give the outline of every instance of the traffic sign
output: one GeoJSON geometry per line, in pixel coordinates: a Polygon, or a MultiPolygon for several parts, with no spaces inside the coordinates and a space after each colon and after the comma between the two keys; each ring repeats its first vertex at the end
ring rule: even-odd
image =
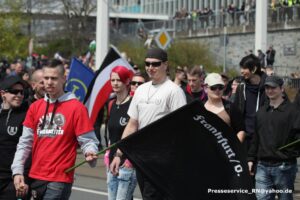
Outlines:
{"type": "Polygon", "coordinates": [[[172,39],[166,30],[164,28],[156,35],[155,40],[155,41],[158,46],[159,47],[163,49],[166,49],[170,44],[172,40],[172,39]]]}

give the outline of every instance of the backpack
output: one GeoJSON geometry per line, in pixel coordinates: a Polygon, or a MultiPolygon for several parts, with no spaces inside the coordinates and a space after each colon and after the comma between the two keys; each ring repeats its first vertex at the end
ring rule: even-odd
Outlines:
{"type": "Polygon", "coordinates": [[[104,137],[107,148],[109,146],[108,137],[108,121],[110,116],[110,112],[113,104],[116,100],[116,98],[110,100],[109,101],[107,105],[107,113],[105,121],[105,130],[104,137]]]}

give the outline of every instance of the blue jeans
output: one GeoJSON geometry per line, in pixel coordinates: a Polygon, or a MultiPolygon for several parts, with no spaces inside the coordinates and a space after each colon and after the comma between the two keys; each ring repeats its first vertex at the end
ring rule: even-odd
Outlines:
{"type": "Polygon", "coordinates": [[[137,184],[136,173],[134,168],[130,168],[120,167],[118,176],[114,176],[108,169],[107,172],[107,176],[108,196],[108,200],[130,200],[132,199],[134,190],[137,184]]]}
{"type": "Polygon", "coordinates": [[[68,200],[71,194],[72,186],[72,184],[71,183],[53,182],[49,182],[47,186],[47,188],[43,198],[43,200],[68,200]]]}
{"type": "Polygon", "coordinates": [[[294,164],[282,162],[277,165],[270,165],[263,162],[258,162],[256,176],[255,174],[256,186],[256,196],[258,200],[271,200],[275,199],[276,194],[280,200],[293,200],[294,183],[295,181],[297,170],[297,163],[294,164]]]}

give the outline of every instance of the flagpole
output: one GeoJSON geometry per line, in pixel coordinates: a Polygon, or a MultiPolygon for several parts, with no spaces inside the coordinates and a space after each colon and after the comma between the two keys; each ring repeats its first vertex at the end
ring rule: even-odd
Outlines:
{"type": "Polygon", "coordinates": [[[300,139],[297,140],[286,145],[279,148],[278,150],[282,150],[286,148],[294,145],[300,142],[300,139]]]}
{"type": "Polygon", "coordinates": [[[108,33],[109,29],[108,24],[109,26],[108,19],[109,21],[108,12],[108,5],[109,1],[107,0],[97,0],[97,13],[96,32],[96,70],[100,68],[101,64],[105,57],[108,51],[108,46],[109,40],[108,33]]]}
{"type": "MultiPolygon", "coordinates": [[[[83,160],[83,161],[77,164],[72,167],[67,169],[66,171],[65,169],[65,173],[69,173],[70,172],[76,168],[86,163],[87,162],[89,161],[83,160]]],[[[104,149],[96,153],[97,156],[102,154],[106,152],[105,151],[110,149],[114,147],[118,144],[118,143],[119,142],[115,143],[104,149]]]]}

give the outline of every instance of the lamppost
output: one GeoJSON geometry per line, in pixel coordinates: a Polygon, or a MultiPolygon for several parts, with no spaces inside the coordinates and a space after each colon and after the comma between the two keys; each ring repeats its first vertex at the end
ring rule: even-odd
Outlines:
{"type": "Polygon", "coordinates": [[[226,65],[227,51],[227,28],[228,27],[224,26],[224,34],[223,39],[224,53],[223,68],[223,73],[227,72],[226,71],[226,65]]]}
{"type": "Polygon", "coordinates": [[[96,34],[96,69],[99,69],[102,62],[108,51],[108,46],[109,38],[108,34],[109,30],[108,23],[109,19],[108,14],[108,6],[109,0],[98,0],[97,3],[97,15],[96,34]]]}

